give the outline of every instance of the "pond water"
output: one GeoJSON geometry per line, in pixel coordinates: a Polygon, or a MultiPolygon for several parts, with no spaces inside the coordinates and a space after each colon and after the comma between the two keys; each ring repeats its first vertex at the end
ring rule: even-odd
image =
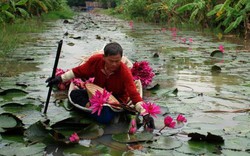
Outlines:
{"type": "MultiPolygon", "coordinates": [[[[27,150],[20,155],[40,155],[46,153],[46,155],[57,155],[61,153],[68,155],[75,153],[81,155],[98,155],[102,153],[113,155],[144,155],[148,154],[157,155],[250,155],[250,124],[249,120],[250,82],[250,48],[249,43],[232,38],[220,40],[208,33],[182,28],[172,28],[156,25],[124,21],[107,16],[88,12],[80,13],[73,19],[67,22],[60,20],[55,23],[49,23],[48,29],[42,34],[33,34],[39,39],[34,43],[26,43],[5,58],[1,58],[0,71],[0,111],[2,119],[9,118],[13,115],[19,118],[23,125],[10,127],[22,129],[18,135],[11,133],[6,135],[6,125],[0,122],[0,155],[19,155],[10,149],[14,147],[17,151],[21,148],[27,150]],[[48,90],[44,81],[51,75],[57,48],[57,43],[62,39],[63,45],[58,67],[66,70],[78,65],[82,56],[90,55],[94,51],[102,49],[105,44],[111,41],[116,41],[122,45],[125,55],[134,62],[146,60],[150,63],[156,75],[151,86],[144,90],[144,100],[153,102],[161,106],[163,112],[155,119],[156,129],[153,134],[159,134],[158,130],[164,126],[164,115],[170,115],[175,118],[180,113],[187,117],[188,122],[176,129],[164,129],[161,136],[154,135],[154,142],[137,141],[128,146],[134,150],[127,150],[129,141],[121,139],[111,139],[108,135],[100,137],[100,127],[90,129],[96,135],[89,137],[80,137],[92,141],[92,145],[88,147],[81,145],[65,145],[61,138],[56,138],[54,134],[42,125],[40,121],[48,120],[53,130],[59,130],[57,123],[65,119],[79,117],[79,113],[68,111],[65,97],[66,93],[53,94],[46,116],[42,113],[48,90]],[[220,144],[218,139],[211,143],[207,140],[191,141],[187,134],[196,133],[207,136],[208,132],[224,139],[224,143],[220,144]],[[220,45],[224,47],[223,55],[211,57],[212,51],[219,50],[220,45]],[[47,142],[41,138],[47,137],[49,133],[56,140],[60,140],[62,142],[47,142]],[[212,67],[219,67],[220,71],[214,71],[212,67]],[[157,89],[152,88],[157,84],[157,89]]],[[[66,136],[73,131],[65,133],[59,131],[66,136]]]]}

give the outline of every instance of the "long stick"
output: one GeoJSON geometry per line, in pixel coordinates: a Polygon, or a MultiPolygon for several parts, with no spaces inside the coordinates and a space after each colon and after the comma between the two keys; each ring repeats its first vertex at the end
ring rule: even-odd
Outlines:
{"type": "MultiPolygon", "coordinates": [[[[56,71],[59,60],[60,55],[63,42],[63,40],[60,40],[58,44],[57,52],[55,60],[53,69],[52,74],[52,76],[50,77],[54,78],[55,76],[56,71]]],[[[52,86],[50,86],[49,89],[46,102],[44,112],[45,115],[47,113],[48,105],[49,103],[52,90],[52,86]]]]}

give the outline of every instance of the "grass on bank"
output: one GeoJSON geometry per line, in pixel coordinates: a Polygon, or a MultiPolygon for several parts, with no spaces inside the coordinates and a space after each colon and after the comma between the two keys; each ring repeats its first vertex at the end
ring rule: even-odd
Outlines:
{"type": "Polygon", "coordinates": [[[43,14],[39,17],[34,17],[29,19],[23,20],[25,19],[16,19],[15,22],[10,24],[6,23],[0,23],[0,28],[1,26],[0,33],[0,56],[4,56],[8,54],[11,54],[19,45],[30,41],[34,42],[34,38],[31,37],[27,34],[34,33],[41,33],[46,29],[47,29],[46,25],[46,21],[51,21],[59,19],[68,19],[73,17],[74,16],[74,12],[69,9],[65,10],[67,11],[56,11],[50,12],[46,14],[43,14]]]}

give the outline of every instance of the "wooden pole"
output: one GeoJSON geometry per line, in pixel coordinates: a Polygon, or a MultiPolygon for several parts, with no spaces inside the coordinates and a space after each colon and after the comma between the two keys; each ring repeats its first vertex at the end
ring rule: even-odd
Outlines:
{"type": "MultiPolygon", "coordinates": [[[[50,77],[54,78],[55,76],[57,67],[59,60],[60,55],[63,42],[63,40],[60,40],[58,44],[58,46],[55,60],[53,69],[52,74],[52,76],[50,77]]],[[[44,114],[48,113],[47,112],[48,107],[49,103],[52,90],[52,87],[54,86],[50,86],[49,89],[47,96],[46,104],[45,105],[44,114]]]]}

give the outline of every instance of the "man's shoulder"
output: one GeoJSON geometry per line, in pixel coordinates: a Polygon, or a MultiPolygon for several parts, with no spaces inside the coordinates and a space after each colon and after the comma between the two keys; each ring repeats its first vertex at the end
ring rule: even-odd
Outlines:
{"type": "Polygon", "coordinates": [[[92,62],[94,61],[97,61],[102,60],[103,56],[103,54],[95,54],[91,56],[89,56],[91,57],[87,60],[92,62]]]}
{"type": "Polygon", "coordinates": [[[103,58],[103,54],[95,54],[91,56],[90,59],[98,59],[103,58]]]}

